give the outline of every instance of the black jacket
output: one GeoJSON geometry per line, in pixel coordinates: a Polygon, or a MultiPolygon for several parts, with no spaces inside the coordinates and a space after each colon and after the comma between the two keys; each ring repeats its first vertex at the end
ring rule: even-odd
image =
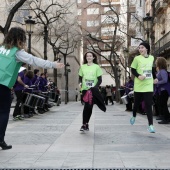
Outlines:
{"type": "Polygon", "coordinates": [[[93,97],[93,103],[97,105],[102,111],[106,112],[106,107],[104,103],[104,100],[101,94],[102,93],[100,93],[98,88],[92,87],[94,88],[91,88],[92,93],[93,97]]]}

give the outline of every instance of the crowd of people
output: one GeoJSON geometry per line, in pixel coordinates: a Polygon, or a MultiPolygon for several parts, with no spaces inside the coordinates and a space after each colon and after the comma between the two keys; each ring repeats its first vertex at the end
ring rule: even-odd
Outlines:
{"type": "MultiPolygon", "coordinates": [[[[50,105],[48,101],[49,97],[49,91],[51,91],[51,96],[57,103],[59,95],[59,91],[53,82],[47,79],[47,73],[40,73],[38,69],[33,70],[35,71],[28,70],[24,67],[25,63],[33,66],[45,68],[63,68],[65,64],[41,59],[25,52],[26,35],[24,30],[17,27],[13,27],[9,31],[0,47],[0,60],[4,61],[0,63],[0,95],[1,93],[0,102],[0,147],[3,149],[11,149],[12,145],[7,145],[4,139],[9,117],[11,102],[11,94],[15,93],[17,100],[13,114],[13,120],[20,120],[31,117],[36,114],[35,107],[40,114],[42,114],[49,110],[50,105]]],[[[165,58],[161,57],[157,57],[156,61],[154,61],[154,57],[150,54],[150,46],[147,42],[143,42],[138,46],[140,55],[136,56],[132,62],[131,66],[131,70],[134,80],[130,76],[120,90],[121,95],[127,95],[126,111],[132,112],[132,116],[130,119],[130,124],[134,126],[139,108],[141,104],[144,109],[143,109],[147,116],[148,122],[148,131],[151,133],[155,133],[155,129],[153,125],[153,111],[152,106],[154,103],[155,110],[159,120],[162,120],[158,124],[167,124],[170,120],[170,116],[167,104],[168,99],[170,95],[170,82],[168,81],[167,62],[165,58]],[[156,68],[155,70],[153,66],[155,62],[156,68]]],[[[97,56],[93,51],[89,51],[84,54],[83,63],[79,70],[79,83],[81,95],[81,101],[84,106],[82,116],[82,125],[79,131],[89,131],[89,124],[93,109],[95,103],[104,113],[106,110],[106,106],[110,103],[114,106],[115,90],[112,86],[101,87],[102,79],[102,70],[97,61],[97,56]]],[[[78,100],[78,88],[75,91],[75,99],[78,100]]]]}
{"type": "Polygon", "coordinates": [[[48,81],[48,74],[46,73],[40,73],[39,69],[34,69],[34,71],[28,70],[26,68],[24,63],[19,71],[17,79],[12,89],[16,97],[16,104],[13,113],[13,120],[23,120],[24,118],[28,118],[33,116],[33,115],[38,113],[42,114],[48,111],[51,106],[49,102],[49,98],[58,105],[59,105],[58,100],[60,95],[60,91],[58,89],[55,85],[56,84],[49,79],[48,81]],[[38,100],[42,100],[41,105],[40,104],[38,105],[38,100]],[[37,102],[35,105],[37,106],[33,106],[35,102],[37,102]],[[29,102],[27,102],[28,100],[29,98],[29,102]],[[34,95],[31,94],[36,94],[34,95]]]}
{"type": "MultiPolygon", "coordinates": [[[[119,89],[121,96],[125,95],[127,100],[126,107],[126,111],[132,112],[132,116],[130,120],[130,124],[134,125],[135,123],[137,112],[147,115],[148,123],[148,128],[147,128],[150,133],[155,133],[155,129],[153,125],[153,106],[155,109],[155,115],[159,116],[156,120],[162,120],[158,124],[168,124],[170,121],[170,114],[168,108],[167,102],[170,95],[170,84],[168,76],[167,67],[167,60],[163,57],[157,57],[156,61],[154,61],[154,57],[150,54],[150,46],[147,42],[143,42],[138,46],[140,55],[136,56],[133,61],[131,65],[131,71],[134,78],[129,77],[124,85],[119,89]],[[154,66],[154,65],[156,65],[156,70],[154,66]]],[[[81,101],[84,106],[83,115],[83,122],[80,131],[89,130],[89,123],[90,117],[92,113],[93,104],[96,104],[95,100],[90,103],[93,103],[89,106],[89,101],[91,97],[90,91],[92,92],[92,96],[94,96],[93,91],[96,88],[98,88],[102,98],[104,105],[108,106],[108,100],[113,106],[114,102],[113,102],[115,95],[115,89],[108,85],[105,87],[101,87],[100,85],[102,81],[102,74],[100,69],[96,63],[96,56],[91,52],[87,52],[84,57],[84,65],[81,66],[79,73],[80,80],[81,86],[81,101]],[[86,99],[86,96],[88,96],[89,100],[86,99]],[[93,77],[90,75],[95,75],[93,77]],[[88,118],[85,117],[88,115],[88,118]]]]}

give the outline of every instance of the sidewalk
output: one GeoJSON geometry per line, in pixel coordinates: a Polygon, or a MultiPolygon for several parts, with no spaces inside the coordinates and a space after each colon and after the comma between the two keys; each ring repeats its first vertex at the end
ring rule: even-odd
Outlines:
{"type": "Polygon", "coordinates": [[[146,116],[139,115],[139,113],[134,126],[130,125],[129,121],[132,113],[125,112],[125,105],[116,104],[107,106],[107,111],[105,112],[100,111],[95,105],[92,117],[90,121],[90,131],[85,133],[80,132],[79,130],[81,126],[83,106],[78,102],[69,102],[67,105],[63,104],[59,107],[55,106],[49,109],[51,111],[42,115],[38,115],[22,121],[12,121],[12,108],[5,140],[7,143],[12,144],[13,148],[10,150],[0,150],[0,168],[32,168],[36,169],[43,168],[48,168],[55,169],[60,168],[64,169],[79,168],[136,168],[161,169],[170,168],[170,125],[159,125],[155,119],[154,124],[156,130],[156,134],[150,134],[147,130],[147,121],[146,116]]]}

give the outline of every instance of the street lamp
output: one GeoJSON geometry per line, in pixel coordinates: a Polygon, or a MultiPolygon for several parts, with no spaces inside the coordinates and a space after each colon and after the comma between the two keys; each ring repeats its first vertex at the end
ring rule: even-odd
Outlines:
{"type": "MultiPolygon", "coordinates": [[[[59,52],[58,48],[54,46],[53,49],[54,57],[54,61],[60,61],[60,58],[58,56],[59,52]]],[[[56,88],[58,83],[57,82],[57,76],[58,72],[57,74],[57,68],[53,70],[54,80],[56,86],[56,88]]]]}
{"type": "Polygon", "coordinates": [[[148,13],[147,12],[146,17],[143,18],[144,27],[146,30],[147,36],[147,40],[149,44],[149,32],[151,28],[152,21],[153,17],[150,16],[150,13],[148,13]]]}
{"type": "Polygon", "coordinates": [[[69,95],[68,92],[69,94],[68,89],[69,91],[68,86],[68,73],[71,72],[70,68],[70,64],[68,63],[67,62],[65,66],[66,70],[65,74],[66,78],[66,82],[65,95],[65,103],[66,105],[69,100],[69,95]]]}
{"type": "MultiPolygon", "coordinates": [[[[28,16],[28,18],[29,19],[25,20],[26,27],[26,31],[28,34],[28,53],[31,53],[31,35],[33,32],[34,27],[35,23],[35,21],[31,19],[32,17],[33,16],[28,16]]],[[[28,70],[32,69],[31,68],[30,64],[28,67],[28,70]]]]}

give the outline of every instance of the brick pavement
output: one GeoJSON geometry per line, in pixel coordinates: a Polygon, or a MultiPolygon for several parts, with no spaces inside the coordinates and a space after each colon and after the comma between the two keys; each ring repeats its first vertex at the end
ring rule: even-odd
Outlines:
{"type": "Polygon", "coordinates": [[[156,130],[156,134],[150,134],[147,130],[147,123],[146,116],[138,115],[134,126],[129,124],[129,120],[132,114],[124,111],[126,106],[118,104],[107,106],[107,112],[102,112],[95,105],[92,117],[90,121],[90,131],[82,134],[79,130],[81,125],[82,113],[83,106],[78,102],[71,102],[66,105],[62,104],[60,107],[55,106],[51,108],[49,112],[42,115],[38,115],[22,121],[13,121],[11,114],[6,135],[6,142],[13,145],[13,149],[4,151],[0,149],[0,168],[32,168],[36,169],[43,168],[50,168],[54,169],[59,168],[150,168],[155,169],[170,168],[170,163],[169,159],[170,155],[170,125],[159,125],[155,119],[154,122],[156,130]]]}

